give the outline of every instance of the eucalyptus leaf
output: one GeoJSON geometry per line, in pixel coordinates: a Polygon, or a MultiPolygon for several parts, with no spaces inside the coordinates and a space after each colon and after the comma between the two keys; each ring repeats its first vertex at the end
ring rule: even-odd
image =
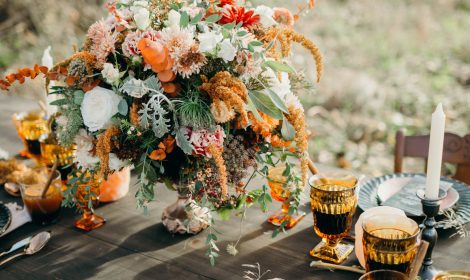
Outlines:
{"type": "Polygon", "coordinates": [[[269,96],[262,92],[256,91],[249,91],[249,96],[253,102],[257,109],[265,113],[274,118],[279,120],[283,118],[283,114],[281,110],[274,104],[270,96],[269,96]]]}
{"type": "Polygon", "coordinates": [[[283,116],[283,120],[282,125],[281,132],[283,139],[287,141],[291,141],[294,139],[295,135],[295,128],[289,122],[286,118],[287,117],[283,116]]]}
{"type": "Polygon", "coordinates": [[[68,100],[66,99],[60,99],[56,100],[52,102],[50,102],[50,105],[57,106],[62,106],[68,104],[68,100]]]}
{"type": "Polygon", "coordinates": [[[78,90],[74,92],[73,95],[74,104],[79,105],[81,105],[83,101],[85,94],[83,91],[79,90],[78,90]]]}
{"type": "Polygon", "coordinates": [[[253,102],[250,97],[251,96],[248,96],[247,101],[247,107],[248,111],[253,113],[254,116],[258,121],[263,122],[264,122],[263,118],[262,118],[253,102]]]}
{"type": "Polygon", "coordinates": [[[196,24],[200,22],[203,16],[203,13],[200,13],[194,17],[191,21],[190,23],[192,24],[196,24]]]}
{"type": "Polygon", "coordinates": [[[121,99],[121,100],[118,105],[118,110],[119,114],[124,115],[122,116],[127,116],[128,112],[128,105],[125,99],[121,99]]]}
{"type": "Polygon", "coordinates": [[[277,93],[276,93],[271,89],[267,88],[267,91],[271,98],[271,99],[273,102],[279,109],[285,113],[288,113],[288,109],[284,101],[284,100],[281,99],[277,93]]]}
{"type": "Polygon", "coordinates": [[[267,67],[272,69],[275,71],[279,71],[281,72],[292,73],[296,71],[290,66],[286,64],[272,60],[273,61],[265,61],[262,66],[265,67],[267,67]]]}
{"type": "Polygon", "coordinates": [[[217,14],[213,14],[215,15],[212,15],[207,18],[206,18],[205,22],[210,23],[214,23],[220,20],[221,18],[221,16],[217,14]]]}
{"type": "Polygon", "coordinates": [[[187,14],[189,13],[187,13],[183,11],[184,12],[181,12],[180,22],[180,26],[183,28],[185,28],[189,25],[190,19],[189,15],[187,14]]]}

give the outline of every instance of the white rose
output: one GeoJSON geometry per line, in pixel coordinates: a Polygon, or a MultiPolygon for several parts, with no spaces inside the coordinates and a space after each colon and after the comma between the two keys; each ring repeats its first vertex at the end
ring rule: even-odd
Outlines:
{"type": "Polygon", "coordinates": [[[229,39],[224,39],[220,45],[220,50],[218,54],[218,57],[222,58],[225,62],[228,62],[233,61],[236,55],[237,51],[236,47],[233,45],[229,39]]]}
{"type": "Polygon", "coordinates": [[[130,0],[119,0],[118,3],[125,5],[129,5],[130,4],[130,0]]]}
{"type": "Polygon", "coordinates": [[[134,20],[136,23],[137,27],[141,30],[146,30],[150,25],[150,13],[148,9],[143,7],[134,8],[135,9],[132,9],[134,13],[134,20]]]}
{"type": "Polygon", "coordinates": [[[124,167],[128,165],[128,163],[127,161],[123,161],[118,158],[116,154],[112,153],[110,153],[109,156],[109,166],[110,170],[118,171],[122,169],[124,167]]]}
{"type": "Polygon", "coordinates": [[[181,14],[178,12],[174,10],[171,10],[168,14],[168,19],[167,26],[171,28],[177,28],[180,26],[181,14]]]}
{"type": "Polygon", "coordinates": [[[201,33],[198,35],[198,39],[200,43],[199,46],[199,51],[204,53],[205,52],[213,52],[214,49],[216,49],[218,43],[222,41],[223,37],[223,35],[218,32],[212,31],[210,31],[205,33],[201,33]]]}
{"type": "Polygon", "coordinates": [[[81,107],[81,111],[84,123],[88,128],[92,132],[102,129],[106,128],[109,123],[114,115],[118,113],[118,106],[122,98],[118,95],[112,91],[101,87],[96,87],[85,94],[81,107]]]}
{"type": "Polygon", "coordinates": [[[260,23],[264,26],[262,27],[268,28],[272,26],[277,24],[273,17],[274,15],[274,10],[269,7],[262,5],[256,7],[255,12],[257,14],[260,16],[260,23]]]}
{"type": "Polygon", "coordinates": [[[105,63],[102,71],[101,72],[102,75],[106,82],[112,85],[117,85],[119,82],[121,76],[119,70],[116,68],[114,68],[113,64],[109,63],[105,63]]]}
{"type": "Polygon", "coordinates": [[[76,145],[75,161],[80,167],[87,168],[91,168],[95,166],[99,162],[99,158],[92,155],[90,152],[94,147],[93,144],[93,137],[88,134],[85,129],[80,129],[78,134],[74,137],[74,142],[76,145]]]}
{"type": "Polygon", "coordinates": [[[134,78],[129,79],[122,88],[124,92],[125,92],[129,95],[136,98],[140,98],[147,94],[149,92],[148,91],[143,80],[136,79],[134,78]]]}
{"type": "Polygon", "coordinates": [[[281,80],[279,80],[277,74],[272,69],[268,68],[262,75],[269,81],[269,86],[271,90],[278,94],[278,95],[281,99],[285,99],[285,98],[291,91],[291,87],[289,78],[287,73],[282,73],[281,76],[281,80]]]}

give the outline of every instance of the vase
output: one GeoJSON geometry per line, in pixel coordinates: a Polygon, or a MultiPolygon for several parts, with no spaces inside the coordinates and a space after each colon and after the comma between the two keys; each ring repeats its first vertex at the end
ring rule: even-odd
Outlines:
{"type": "Polygon", "coordinates": [[[162,223],[169,232],[175,234],[197,234],[201,232],[210,225],[212,217],[208,208],[198,206],[191,197],[190,192],[178,188],[176,201],[164,209],[162,215],[162,223]]]}

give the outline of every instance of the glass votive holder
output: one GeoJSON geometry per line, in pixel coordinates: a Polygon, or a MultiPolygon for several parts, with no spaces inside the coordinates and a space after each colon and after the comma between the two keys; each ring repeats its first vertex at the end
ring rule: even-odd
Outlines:
{"type": "Polygon", "coordinates": [[[360,276],[359,280],[409,280],[409,277],[402,273],[397,271],[391,270],[375,270],[377,271],[372,271],[365,274],[361,277],[360,276]]]}
{"type": "Polygon", "coordinates": [[[23,177],[20,184],[20,189],[23,202],[34,223],[38,224],[45,225],[55,222],[58,218],[62,202],[62,182],[60,174],[58,171],[54,171],[50,187],[44,195],[43,194],[51,172],[46,168],[41,168],[23,177]]]}

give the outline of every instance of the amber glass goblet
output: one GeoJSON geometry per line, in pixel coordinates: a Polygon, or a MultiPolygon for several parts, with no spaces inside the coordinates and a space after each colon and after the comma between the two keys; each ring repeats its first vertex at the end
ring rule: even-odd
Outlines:
{"type": "Polygon", "coordinates": [[[371,271],[383,269],[397,271],[408,274],[420,243],[420,232],[418,224],[405,216],[388,214],[390,215],[375,215],[364,220],[362,226],[364,231],[363,236],[363,244],[366,263],[366,271],[371,271]]]}
{"type": "Polygon", "coordinates": [[[41,159],[43,165],[50,167],[53,166],[56,159],[58,163],[58,169],[65,186],[68,176],[72,170],[73,159],[76,150],[76,146],[74,145],[65,146],[59,145],[52,133],[48,134],[45,134],[40,137],[41,159]]]}
{"type": "Polygon", "coordinates": [[[354,179],[317,179],[314,177],[310,180],[311,190],[310,194],[311,202],[311,206],[314,219],[314,229],[316,234],[323,240],[310,251],[311,256],[338,264],[344,261],[353,250],[354,246],[346,243],[342,243],[341,240],[348,235],[352,225],[352,221],[357,203],[356,189],[357,179],[354,177],[350,177],[354,179]]]}
{"type": "Polygon", "coordinates": [[[285,228],[288,229],[294,227],[297,223],[305,217],[306,213],[302,212],[299,212],[292,215],[288,213],[290,206],[289,200],[290,195],[290,191],[289,187],[286,183],[287,177],[283,176],[283,172],[285,171],[285,166],[281,166],[272,168],[268,172],[268,184],[270,188],[272,198],[277,201],[282,202],[282,207],[281,212],[274,214],[268,218],[268,222],[274,225],[279,226],[286,221],[285,228]]]}
{"type": "Polygon", "coordinates": [[[372,271],[365,274],[361,277],[360,276],[359,280],[409,280],[409,277],[403,273],[391,270],[375,270],[377,271],[372,271]]]}
{"type": "Polygon", "coordinates": [[[106,222],[105,219],[98,215],[94,211],[94,207],[98,205],[99,201],[99,196],[100,188],[99,188],[101,181],[96,175],[88,174],[84,176],[80,176],[83,178],[75,183],[77,184],[76,200],[78,208],[82,210],[82,217],[75,221],[74,225],[78,228],[86,231],[90,231],[97,228],[101,227],[106,222]]]}
{"type": "Polygon", "coordinates": [[[25,146],[25,150],[19,153],[22,155],[34,159],[39,162],[41,158],[41,152],[39,139],[41,135],[49,132],[49,128],[48,123],[44,116],[43,112],[30,112],[26,113],[21,113],[13,115],[13,121],[17,130],[19,136],[23,141],[25,146]]]}

